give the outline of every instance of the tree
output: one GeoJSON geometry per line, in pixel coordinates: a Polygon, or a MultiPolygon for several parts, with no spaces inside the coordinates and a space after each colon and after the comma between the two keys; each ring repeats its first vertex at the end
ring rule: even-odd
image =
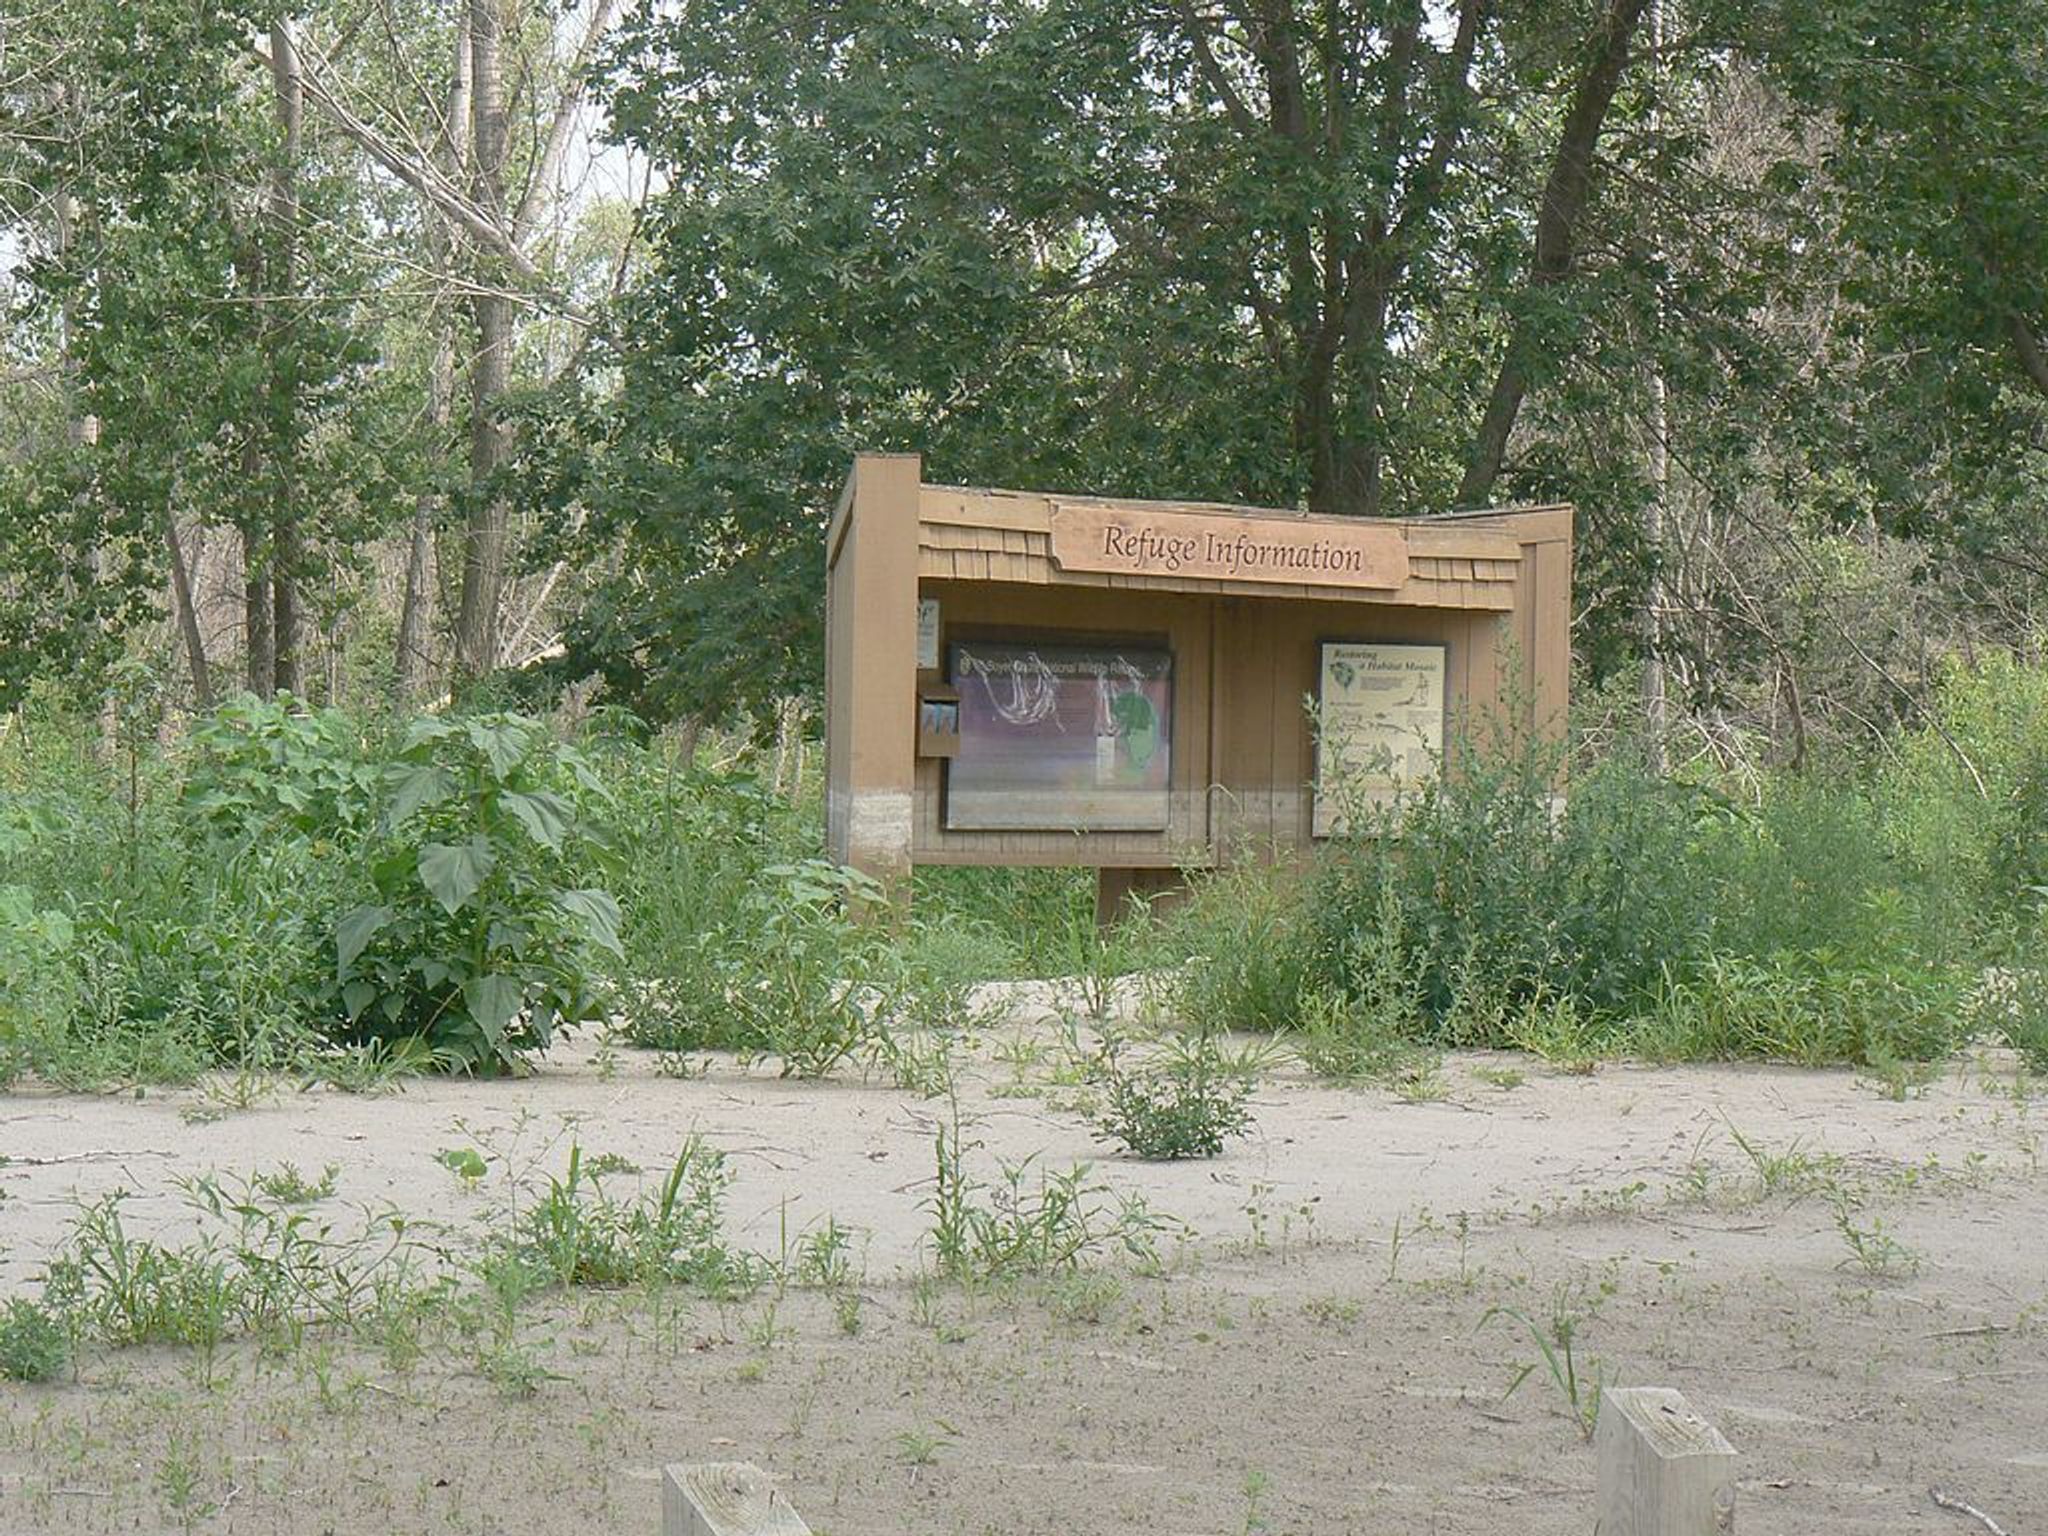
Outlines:
{"type": "MultiPolygon", "coordinates": [[[[614,131],[660,164],[670,184],[649,215],[650,260],[554,432],[542,434],[531,480],[550,508],[586,510],[580,558],[617,557],[570,637],[573,664],[595,666],[647,709],[710,713],[810,679],[817,651],[817,535],[848,456],[858,448],[918,447],[939,476],[1234,499],[1367,515],[1434,511],[1513,483],[1556,491],[1556,458],[1515,461],[1510,443],[1526,397],[1577,368],[1575,410],[1597,409],[1581,360],[1603,322],[1627,335],[1649,289],[1640,248],[1582,249],[1615,169],[1683,160],[1682,135],[1645,133],[1630,82],[1644,0],[1499,8],[1474,0],[1438,14],[1414,0],[1319,4],[1090,0],[996,5],[897,0],[851,9],[773,0],[703,0],[630,17],[612,54],[614,131]],[[1624,106],[1631,131],[1602,159],[1624,106]]],[[[1691,67],[1712,68],[1709,35],[1687,38],[1691,67]]]]}

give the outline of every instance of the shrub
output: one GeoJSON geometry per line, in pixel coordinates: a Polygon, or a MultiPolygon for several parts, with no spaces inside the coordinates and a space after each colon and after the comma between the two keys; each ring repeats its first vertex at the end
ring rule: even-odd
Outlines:
{"type": "Polygon", "coordinates": [[[24,1298],[13,1298],[0,1308],[0,1377],[28,1384],[52,1380],[64,1369],[69,1357],[69,1338],[59,1319],[44,1306],[24,1298]]]}
{"type": "Polygon", "coordinates": [[[1987,937],[2015,921],[2023,927],[2036,903],[2030,872],[2039,869],[2048,835],[2041,819],[2041,782],[2048,765],[2048,666],[1994,650],[1948,672],[1933,701],[1931,723],[1902,737],[1877,782],[1887,845],[1899,852],[1935,928],[1962,938],[1987,937]]]}
{"type": "Polygon", "coordinates": [[[1696,877],[1713,896],[1712,946],[1717,952],[1762,960],[1779,955],[1828,953],[1853,966],[1886,963],[1900,952],[1916,952],[1938,936],[1919,913],[1911,874],[1889,850],[1878,805],[1858,786],[1789,776],[1769,783],[1755,809],[1726,808],[1705,825],[1695,863],[1696,877]]]}
{"type": "Polygon", "coordinates": [[[1636,752],[1625,749],[1576,776],[1538,898],[1547,903],[1554,926],[1552,949],[1558,964],[1544,979],[1544,987],[1595,1012],[1627,1012],[1652,993],[1667,968],[1686,965],[1705,950],[1712,922],[1714,890],[1702,876],[1693,849],[1706,798],[1686,786],[1658,778],[1636,752]]]}
{"type": "Polygon", "coordinates": [[[858,923],[859,910],[883,899],[874,880],[854,870],[814,860],[769,868],[747,904],[742,931],[715,936],[726,968],[726,1001],[742,1049],[778,1056],[784,1076],[819,1077],[876,1044],[894,1005],[898,974],[890,964],[884,932],[858,923]]]}
{"type": "Polygon", "coordinates": [[[1103,1090],[1103,1100],[1091,1117],[1099,1134],[1116,1142],[1134,1156],[1152,1161],[1219,1156],[1228,1140],[1244,1133],[1250,1122],[1247,1104],[1253,1085],[1249,1075],[1225,1060],[1213,1037],[1204,1032],[1191,1037],[1174,1037],[1163,1053],[1141,1063],[1132,1062],[1120,1041],[1106,1039],[1090,1073],[1103,1090]]]}
{"type": "Polygon", "coordinates": [[[1187,901],[1164,919],[1166,946],[1187,957],[1166,982],[1167,999],[1177,1016],[1200,1029],[1280,1030],[1296,1020],[1309,979],[1309,952],[1303,933],[1302,887],[1291,871],[1248,865],[1197,878],[1187,901]]]}
{"type": "Polygon", "coordinates": [[[602,761],[614,794],[599,808],[605,819],[602,864],[624,910],[621,953],[612,960],[624,1036],[634,1044],[657,1049],[741,1048],[726,996],[733,964],[727,945],[742,941],[752,917],[751,905],[769,867],[796,863],[818,852],[817,832],[750,776],[696,771],[669,744],[659,751],[615,750],[602,761]]]}
{"type": "Polygon", "coordinates": [[[595,1018],[602,1010],[606,971],[599,957],[620,952],[618,907],[609,893],[578,884],[581,800],[603,793],[578,753],[552,744],[538,721],[501,713],[456,720],[424,717],[407,730],[385,776],[386,797],[367,869],[374,898],[341,916],[334,930],[340,1003],[350,1037],[359,1041],[423,1041],[442,1063],[461,1070],[492,1072],[517,1067],[531,1050],[546,1048],[558,1029],[595,1018]]]}
{"type": "Polygon", "coordinates": [[[31,892],[19,886],[0,886],[0,1085],[34,1063],[52,1041],[67,1034],[79,1003],[77,975],[73,963],[76,929],[65,913],[37,908],[31,892]]]}
{"type": "Polygon", "coordinates": [[[1968,1016],[1972,1023],[2001,1037],[2019,1054],[2030,1073],[2048,1074],[2048,971],[2036,964],[2015,967],[2000,967],[1986,972],[1969,998],[1968,1016]]]}
{"type": "Polygon", "coordinates": [[[213,836],[247,847],[283,833],[309,838],[333,837],[366,828],[377,801],[380,777],[355,720],[337,710],[314,710],[283,692],[268,700],[246,695],[223,704],[194,723],[187,745],[187,766],[179,804],[188,816],[213,836]]]}

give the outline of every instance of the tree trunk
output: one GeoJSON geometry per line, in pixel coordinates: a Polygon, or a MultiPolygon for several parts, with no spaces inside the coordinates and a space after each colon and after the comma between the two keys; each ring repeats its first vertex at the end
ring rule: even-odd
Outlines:
{"type": "MultiPolygon", "coordinates": [[[[396,648],[395,675],[399,703],[415,702],[423,694],[430,667],[429,633],[434,593],[435,526],[446,502],[439,488],[422,492],[416,500],[396,648]]],[[[460,186],[469,149],[472,69],[471,27],[467,8],[456,13],[449,85],[444,106],[443,128],[435,147],[435,164],[448,185],[460,186]]],[[[448,431],[453,418],[457,366],[455,324],[446,291],[433,302],[434,349],[429,382],[430,463],[438,473],[446,467],[448,431]]],[[[434,270],[445,281],[451,274],[458,235],[447,226],[430,199],[421,198],[422,225],[434,270]]]]}
{"type": "MultiPolygon", "coordinates": [[[[496,415],[508,381],[512,317],[510,301],[497,288],[496,273],[483,273],[472,302],[478,345],[471,371],[471,482],[475,491],[465,531],[462,585],[456,631],[456,668],[471,679],[495,667],[500,659],[500,603],[504,579],[507,510],[501,498],[484,490],[507,456],[510,437],[496,415]]],[[[469,0],[472,70],[472,200],[502,225],[507,212],[504,173],[507,139],[499,0],[469,0]]]]}
{"type": "Polygon", "coordinates": [[[163,531],[168,559],[173,609],[186,654],[197,707],[202,710],[211,709],[213,701],[210,672],[193,600],[189,566],[185,556],[174,512],[166,508],[163,519],[163,531]]]}
{"type": "MultiPolygon", "coordinates": [[[[243,553],[245,682],[249,691],[260,697],[269,697],[277,687],[272,636],[273,609],[267,548],[261,534],[245,526],[241,531],[243,553]]],[[[252,484],[261,471],[260,455],[252,440],[243,450],[244,478],[252,484]]]]}
{"type": "MultiPolygon", "coordinates": [[[[275,689],[294,692],[304,691],[299,652],[300,626],[299,583],[303,575],[304,553],[296,503],[297,409],[295,373],[290,364],[295,319],[289,305],[276,307],[283,320],[271,333],[271,429],[275,433],[271,490],[271,592],[273,603],[272,644],[275,689]]],[[[270,30],[275,109],[280,133],[279,155],[271,177],[269,212],[274,229],[274,262],[270,270],[273,294],[295,294],[298,203],[297,172],[301,150],[303,115],[303,81],[290,19],[276,21],[270,30]]]]}
{"type": "MultiPolygon", "coordinates": [[[[1663,640],[1663,611],[1665,604],[1663,553],[1670,480],[1668,387],[1661,360],[1652,353],[1650,444],[1651,496],[1644,509],[1643,532],[1648,564],[1642,619],[1643,630],[1642,693],[1649,760],[1652,770],[1662,776],[1668,769],[1668,692],[1663,640]]],[[[1660,125],[1659,96],[1655,75],[1662,34],[1661,0],[1650,0],[1647,15],[1652,74],[1650,126],[1654,137],[1660,125]]],[[[1661,289],[1655,311],[1660,344],[1664,318],[1661,289]]]]}
{"type": "MultiPolygon", "coordinates": [[[[415,701],[423,691],[431,660],[428,637],[433,595],[434,528],[445,499],[438,490],[425,490],[416,498],[396,647],[396,676],[400,702],[415,701]]],[[[438,466],[445,457],[442,450],[452,418],[455,383],[455,340],[445,319],[439,319],[429,383],[429,425],[434,441],[433,459],[438,466]]]]}
{"type": "MultiPolygon", "coordinates": [[[[1592,194],[1592,161],[1606,117],[1627,64],[1633,37],[1649,0],[1613,0],[1592,58],[1575,88],[1538,214],[1527,293],[1533,295],[1568,278],[1572,268],[1576,230],[1592,194]]],[[[1457,498],[1461,506],[1479,506],[1490,496],[1501,469],[1517,415],[1542,358],[1532,321],[1526,312],[1513,329],[1482,418],[1457,498]]]]}

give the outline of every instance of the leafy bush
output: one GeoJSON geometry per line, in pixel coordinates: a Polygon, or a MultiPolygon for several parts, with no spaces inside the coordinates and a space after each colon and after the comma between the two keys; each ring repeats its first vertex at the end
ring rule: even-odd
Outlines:
{"type": "Polygon", "coordinates": [[[53,1039],[61,1038],[68,1030],[79,1004],[78,978],[73,963],[75,928],[69,917],[58,911],[38,909],[29,890],[16,886],[0,887],[0,1085],[34,1064],[53,1039]]]}
{"type": "Polygon", "coordinates": [[[1254,1085],[1249,1075],[1225,1060],[1213,1037],[1204,1032],[1188,1037],[1173,1037],[1163,1052],[1141,1062],[1132,1061],[1122,1041],[1107,1038],[1090,1072],[1103,1091],[1103,1101],[1090,1116],[1099,1134],[1120,1144],[1134,1156],[1151,1161],[1219,1156],[1228,1140],[1243,1133],[1251,1121],[1246,1105],[1254,1085]]]}
{"type": "Polygon", "coordinates": [[[1968,1017],[1975,1026],[1996,1033],[2017,1052],[2030,1072],[2048,1075],[2048,970],[2036,963],[2018,967],[1997,967],[1986,972],[1968,1001],[1968,1017]]]}
{"type": "Polygon", "coordinates": [[[0,1377],[24,1383],[34,1383],[52,1380],[63,1370],[69,1358],[69,1338],[59,1319],[42,1305],[24,1298],[13,1298],[0,1308],[0,1377]]]}
{"type": "Polygon", "coordinates": [[[463,1071],[512,1069],[563,1028],[599,1016],[604,998],[602,955],[620,953],[618,906],[606,891],[578,884],[579,798],[603,793],[578,753],[552,743],[538,721],[502,713],[456,720],[425,717],[408,728],[385,775],[386,799],[367,869],[375,898],[342,915],[334,930],[340,1000],[352,1035],[359,1040],[423,1040],[439,1060],[463,1071]]]}
{"type": "Polygon", "coordinates": [[[1877,794],[1887,843],[1909,869],[1931,929],[1964,940],[1995,941],[2004,929],[2027,926],[2039,901],[2034,874],[2042,868],[2048,830],[2044,825],[2042,779],[2048,775],[2048,665],[1992,650],[1950,670],[1937,693],[1930,723],[1901,737],[1878,779],[1877,794]]]}
{"type": "Polygon", "coordinates": [[[779,1057],[784,1076],[820,1077],[875,1043],[892,1008],[892,977],[883,932],[858,924],[859,909],[880,902],[883,893],[871,878],[819,859],[767,869],[747,904],[744,930],[719,936],[727,967],[727,1002],[742,1048],[779,1057]]]}
{"type": "Polygon", "coordinates": [[[356,720],[336,710],[313,710],[287,693],[266,700],[243,695],[195,721],[187,744],[188,763],[180,799],[187,816],[215,836],[245,846],[285,833],[307,838],[331,838],[365,828],[378,800],[379,776],[356,720]]]}
{"type": "Polygon", "coordinates": [[[1755,808],[1725,808],[1705,824],[1689,874],[1713,897],[1711,945],[1716,952],[1761,960],[1789,954],[1831,955],[1852,966],[1883,963],[1902,952],[1915,952],[1940,935],[1921,919],[1912,875],[1888,847],[1880,807],[1857,784],[1788,778],[1770,782],[1755,808]]]}
{"type": "Polygon", "coordinates": [[[613,794],[598,810],[604,817],[603,868],[623,907],[622,950],[613,963],[623,1035],[634,1044],[665,1050],[741,1048],[726,996],[734,964],[730,946],[744,942],[765,870],[818,855],[818,831],[747,775],[708,773],[682,761],[673,743],[658,743],[652,751],[616,747],[599,760],[613,794]]]}
{"type": "Polygon", "coordinates": [[[1559,956],[1558,913],[1550,888],[1557,839],[1550,811],[1555,755],[1530,749],[1497,755],[1470,746],[1457,752],[1458,771],[1423,786],[1397,806],[1351,817],[1347,834],[1331,843],[1312,874],[1308,962],[1314,987],[1337,998],[1353,995],[1357,958],[1384,950],[1383,926],[1397,922],[1401,968],[1413,983],[1425,1026],[1433,1031],[1457,1009],[1461,981],[1476,965],[1484,968],[1505,1000],[1527,994],[1553,971],[1559,956]]]}

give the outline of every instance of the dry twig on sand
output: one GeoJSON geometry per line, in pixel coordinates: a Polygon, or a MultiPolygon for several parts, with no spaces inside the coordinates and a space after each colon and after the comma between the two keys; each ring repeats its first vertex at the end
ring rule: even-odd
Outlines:
{"type": "Polygon", "coordinates": [[[1929,1488],[1930,1497],[1939,1507],[1966,1515],[1980,1522],[1992,1536],[2008,1536],[2007,1532],[1990,1515],[1968,1502],[1951,1494],[1940,1488],[1929,1488]]]}

